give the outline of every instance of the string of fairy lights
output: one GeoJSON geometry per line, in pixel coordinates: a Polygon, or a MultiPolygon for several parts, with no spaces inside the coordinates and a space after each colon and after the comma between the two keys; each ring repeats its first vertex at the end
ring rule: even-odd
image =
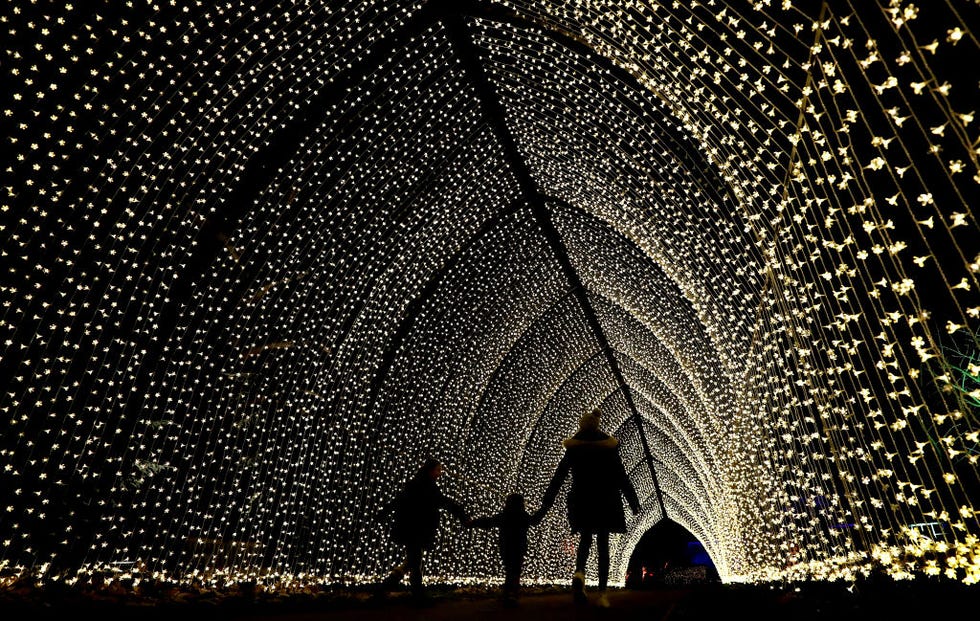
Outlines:
{"type": "MultiPolygon", "coordinates": [[[[724,582],[852,579],[878,569],[898,579],[926,574],[974,584],[980,577],[980,480],[979,235],[973,206],[978,195],[977,81],[967,70],[978,61],[980,5],[954,2],[756,0],[552,2],[545,0],[326,3],[145,1],[95,7],[16,0],[1,8],[4,141],[0,299],[0,463],[0,585],[35,579],[98,583],[162,580],[213,588],[254,581],[274,590],[374,581],[400,560],[386,530],[387,507],[403,480],[430,454],[446,463],[442,487],[475,514],[494,513],[512,490],[536,507],[580,414],[600,406],[644,507],[612,541],[612,583],[622,583],[633,550],[650,527],[669,517],[699,538],[724,582]],[[563,271],[567,260],[585,287],[585,302],[563,271]],[[607,340],[626,386],[602,353],[607,340]],[[561,242],[542,229],[542,207],[561,242]]],[[[446,520],[425,565],[431,582],[486,582],[501,578],[494,533],[446,520]]],[[[558,583],[571,578],[575,545],[560,502],[531,534],[525,580],[558,583]]]]}

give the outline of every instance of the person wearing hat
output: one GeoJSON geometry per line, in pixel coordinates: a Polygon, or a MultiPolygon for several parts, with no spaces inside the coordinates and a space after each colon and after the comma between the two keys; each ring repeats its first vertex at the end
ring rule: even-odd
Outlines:
{"type": "Polygon", "coordinates": [[[599,606],[608,607],[609,603],[606,594],[609,569],[609,534],[625,532],[625,518],[622,499],[625,498],[634,514],[639,512],[640,502],[619,455],[619,440],[600,429],[600,409],[596,408],[580,418],[578,432],[563,441],[565,452],[548,486],[539,509],[533,518],[539,521],[549,510],[566,478],[571,474],[572,480],[567,499],[567,516],[572,532],[580,534],[572,585],[573,596],[576,603],[586,603],[585,586],[585,569],[593,538],[596,544],[598,574],[599,606]]]}

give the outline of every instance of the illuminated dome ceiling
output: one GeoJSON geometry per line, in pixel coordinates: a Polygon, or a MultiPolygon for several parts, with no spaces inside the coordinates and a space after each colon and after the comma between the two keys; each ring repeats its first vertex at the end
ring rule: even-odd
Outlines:
{"type": "MultiPolygon", "coordinates": [[[[897,578],[926,573],[973,583],[980,575],[977,513],[980,386],[980,238],[973,208],[978,195],[977,76],[977,3],[731,1],[727,2],[388,2],[157,2],[94,8],[13,0],[0,13],[4,29],[5,196],[2,205],[2,395],[2,579],[40,572],[67,578],[103,569],[216,583],[257,578],[280,584],[373,580],[397,562],[399,551],[388,539],[384,509],[406,477],[430,454],[447,464],[442,486],[476,515],[498,510],[506,493],[522,491],[534,509],[581,414],[600,406],[644,506],[614,543],[613,579],[622,581],[630,554],[644,532],[666,516],[701,540],[724,582],[848,578],[879,566],[897,578]]],[[[447,523],[426,567],[439,581],[483,580],[498,573],[494,534],[447,523]]],[[[574,563],[561,504],[532,533],[526,576],[546,581],[568,580],[574,563]]]]}

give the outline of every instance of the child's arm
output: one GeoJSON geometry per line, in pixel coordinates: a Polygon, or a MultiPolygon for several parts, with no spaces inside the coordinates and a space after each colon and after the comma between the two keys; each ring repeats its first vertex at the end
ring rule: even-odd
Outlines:
{"type": "Polygon", "coordinates": [[[476,528],[491,528],[499,526],[499,523],[501,518],[501,514],[497,514],[495,515],[487,516],[475,518],[469,521],[468,526],[476,528]]]}

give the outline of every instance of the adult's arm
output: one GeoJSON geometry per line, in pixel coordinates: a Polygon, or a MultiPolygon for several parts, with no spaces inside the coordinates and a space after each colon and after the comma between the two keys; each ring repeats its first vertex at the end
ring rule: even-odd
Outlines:
{"type": "Polygon", "coordinates": [[[566,452],[559,464],[554,474],[542,499],[541,506],[532,518],[536,521],[540,521],[552,506],[556,498],[558,493],[568,474],[570,469],[570,462],[566,452]]]}
{"type": "Polygon", "coordinates": [[[468,514],[464,507],[459,503],[446,495],[440,490],[440,506],[448,511],[462,522],[468,522],[468,514]]]}
{"type": "Polygon", "coordinates": [[[638,514],[640,510],[640,503],[634,487],[617,450],[616,459],[618,465],[620,484],[620,488],[627,501],[628,504],[634,514],[638,514]]]}

